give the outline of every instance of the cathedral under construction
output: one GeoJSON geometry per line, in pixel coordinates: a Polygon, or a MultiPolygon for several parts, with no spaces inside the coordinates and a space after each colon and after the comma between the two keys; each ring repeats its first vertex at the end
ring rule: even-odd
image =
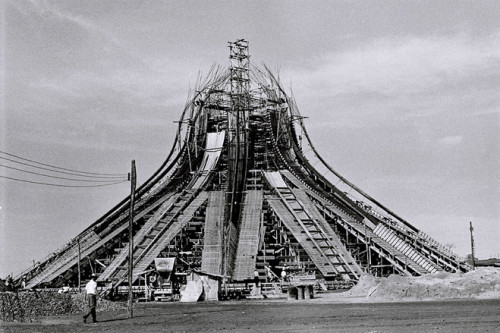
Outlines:
{"type": "MultiPolygon", "coordinates": [[[[156,269],[155,262],[162,258],[175,260],[175,273],[195,272],[220,279],[224,284],[259,280],[264,282],[272,276],[279,277],[285,266],[288,275],[307,273],[328,284],[341,281],[353,284],[364,274],[383,276],[394,274],[415,276],[442,271],[465,272],[470,268],[453,253],[357,187],[328,165],[315,149],[293,97],[285,92],[277,76],[265,66],[261,68],[250,63],[248,43],[245,39],[229,43],[229,68],[213,67],[190,95],[180,117],[174,143],[163,164],[135,193],[133,216],[132,249],[133,283],[139,287],[141,276],[156,269]]],[[[100,284],[115,287],[127,285],[129,269],[129,226],[131,198],[125,198],[63,247],[16,277],[17,282],[23,280],[27,288],[57,288],[66,284],[77,285],[81,278],[96,272],[100,284]]]]}

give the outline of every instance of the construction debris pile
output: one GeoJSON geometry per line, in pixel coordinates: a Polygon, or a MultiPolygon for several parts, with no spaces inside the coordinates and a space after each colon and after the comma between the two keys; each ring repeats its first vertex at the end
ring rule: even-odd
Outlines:
{"type": "MultiPolygon", "coordinates": [[[[0,322],[32,322],[36,321],[38,317],[68,314],[82,312],[86,311],[86,303],[84,293],[76,294],[63,294],[55,292],[4,292],[0,294],[0,322]]],[[[97,311],[109,311],[127,308],[123,303],[112,302],[102,299],[98,299],[97,306],[97,311]]]]}
{"type": "Polygon", "coordinates": [[[358,284],[349,291],[345,293],[345,296],[358,297],[364,297],[368,298],[372,301],[414,301],[465,298],[476,298],[489,299],[500,298],[500,270],[493,268],[483,268],[465,273],[452,273],[442,272],[434,274],[428,274],[417,277],[408,277],[397,275],[379,278],[368,275],[362,276],[358,284]]]}

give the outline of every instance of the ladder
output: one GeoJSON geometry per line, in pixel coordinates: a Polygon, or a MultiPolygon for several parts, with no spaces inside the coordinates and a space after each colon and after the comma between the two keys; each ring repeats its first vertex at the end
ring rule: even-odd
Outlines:
{"type": "Polygon", "coordinates": [[[298,241],[302,244],[304,249],[315,264],[325,277],[340,274],[349,279],[359,279],[362,270],[349,253],[344,248],[332,230],[328,232],[324,230],[327,223],[319,213],[314,209],[312,204],[304,204],[305,199],[302,192],[292,190],[286,185],[279,172],[263,172],[269,183],[276,191],[278,200],[268,200],[270,206],[298,241]],[[300,194],[298,198],[296,194],[300,194]]]}
{"type": "MultiPolygon", "coordinates": [[[[154,228],[158,228],[161,219],[172,206],[178,197],[178,195],[173,195],[166,200],[156,211],[141,228],[134,236],[133,241],[134,248],[143,242],[146,236],[150,234],[154,228]]],[[[98,277],[97,282],[106,281],[111,275],[115,273],[127,258],[129,253],[128,246],[124,246],[120,252],[106,268],[102,274],[98,277]]]]}
{"type": "Polygon", "coordinates": [[[397,267],[407,275],[413,275],[407,270],[409,268],[419,275],[428,273],[428,270],[417,264],[402,252],[371,231],[375,226],[369,220],[365,219],[366,227],[339,207],[331,203],[319,195],[306,185],[301,182],[297,177],[287,170],[284,170],[280,172],[297,187],[304,190],[316,203],[316,207],[332,217],[336,217],[338,222],[347,230],[357,238],[362,235],[364,241],[370,238],[370,248],[376,252],[397,267]]]}
{"type": "MultiPolygon", "coordinates": [[[[198,194],[192,193],[186,197],[180,196],[174,205],[172,210],[167,213],[165,218],[159,220],[158,227],[153,229],[144,239],[143,243],[137,245],[133,253],[133,267],[135,271],[140,272],[145,271],[148,267],[160,253],[193,217],[196,211],[208,198],[208,192],[203,191],[198,194]]],[[[128,267],[120,266],[110,278],[117,277],[114,287],[126,280],[127,276],[128,267]],[[124,274],[119,274],[122,270],[124,274]]],[[[139,277],[135,274],[133,278],[133,282],[139,277]]],[[[188,194],[193,190],[185,190],[184,193],[188,194]]]]}
{"type": "Polygon", "coordinates": [[[374,233],[389,244],[403,253],[408,258],[416,263],[430,273],[434,273],[442,270],[442,268],[430,261],[412,247],[406,242],[399,237],[391,230],[385,227],[383,224],[379,223],[373,231],[374,233]]]}

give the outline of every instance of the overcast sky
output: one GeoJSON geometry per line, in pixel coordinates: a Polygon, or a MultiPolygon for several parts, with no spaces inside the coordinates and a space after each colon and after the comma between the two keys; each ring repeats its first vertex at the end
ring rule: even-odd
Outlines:
{"type": "MultiPolygon", "coordinates": [[[[403,218],[463,256],[470,253],[469,221],[474,222],[477,257],[500,256],[499,92],[500,80],[500,1],[130,1],[33,1],[7,0],[1,2],[1,81],[0,146],[2,151],[37,161],[66,168],[101,173],[128,173],[131,160],[136,159],[139,184],[145,181],[163,162],[174,138],[174,121],[180,116],[190,87],[194,86],[199,71],[206,73],[213,62],[228,66],[228,41],[244,38],[250,41],[251,62],[279,69],[283,85],[293,92],[316,148],[337,171],[403,218]]],[[[59,188],[0,179],[0,277],[25,269],[35,260],[40,260],[75,236],[130,193],[129,183],[101,188],[59,188]]],[[[0,175],[39,181],[49,180],[0,166],[0,175]]],[[[0,159],[2,165],[14,165],[0,159]]]]}

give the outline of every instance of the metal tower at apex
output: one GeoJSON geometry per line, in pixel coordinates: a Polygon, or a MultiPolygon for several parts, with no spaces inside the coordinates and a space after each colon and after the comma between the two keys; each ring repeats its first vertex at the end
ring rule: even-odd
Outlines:
{"type": "MultiPolygon", "coordinates": [[[[419,275],[443,271],[466,271],[470,268],[454,254],[374,199],[329,166],[316,150],[308,135],[303,119],[292,96],[286,93],[276,76],[266,67],[257,67],[250,62],[248,42],[242,39],[229,43],[229,68],[213,67],[192,92],[181,114],[174,143],[163,164],[136,192],[133,232],[133,272],[136,285],[141,274],[155,268],[155,260],[169,258],[175,261],[178,275],[194,272],[220,278],[225,282],[234,283],[252,280],[257,277],[263,282],[272,274],[278,275],[285,266],[289,275],[307,272],[326,282],[343,281],[355,283],[362,274],[385,276],[390,274],[419,275]]],[[[130,202],[127,197],[55,253],[17,276],[17,281],[24,277],[27,287],[57,287],[67,283],[77,284],[79,253],[81,258],[80,266],[84,276],[96,271],[99,282],[111,283],[115,287],[126,283],[128,268],[128,210],[130,202]]]]}

